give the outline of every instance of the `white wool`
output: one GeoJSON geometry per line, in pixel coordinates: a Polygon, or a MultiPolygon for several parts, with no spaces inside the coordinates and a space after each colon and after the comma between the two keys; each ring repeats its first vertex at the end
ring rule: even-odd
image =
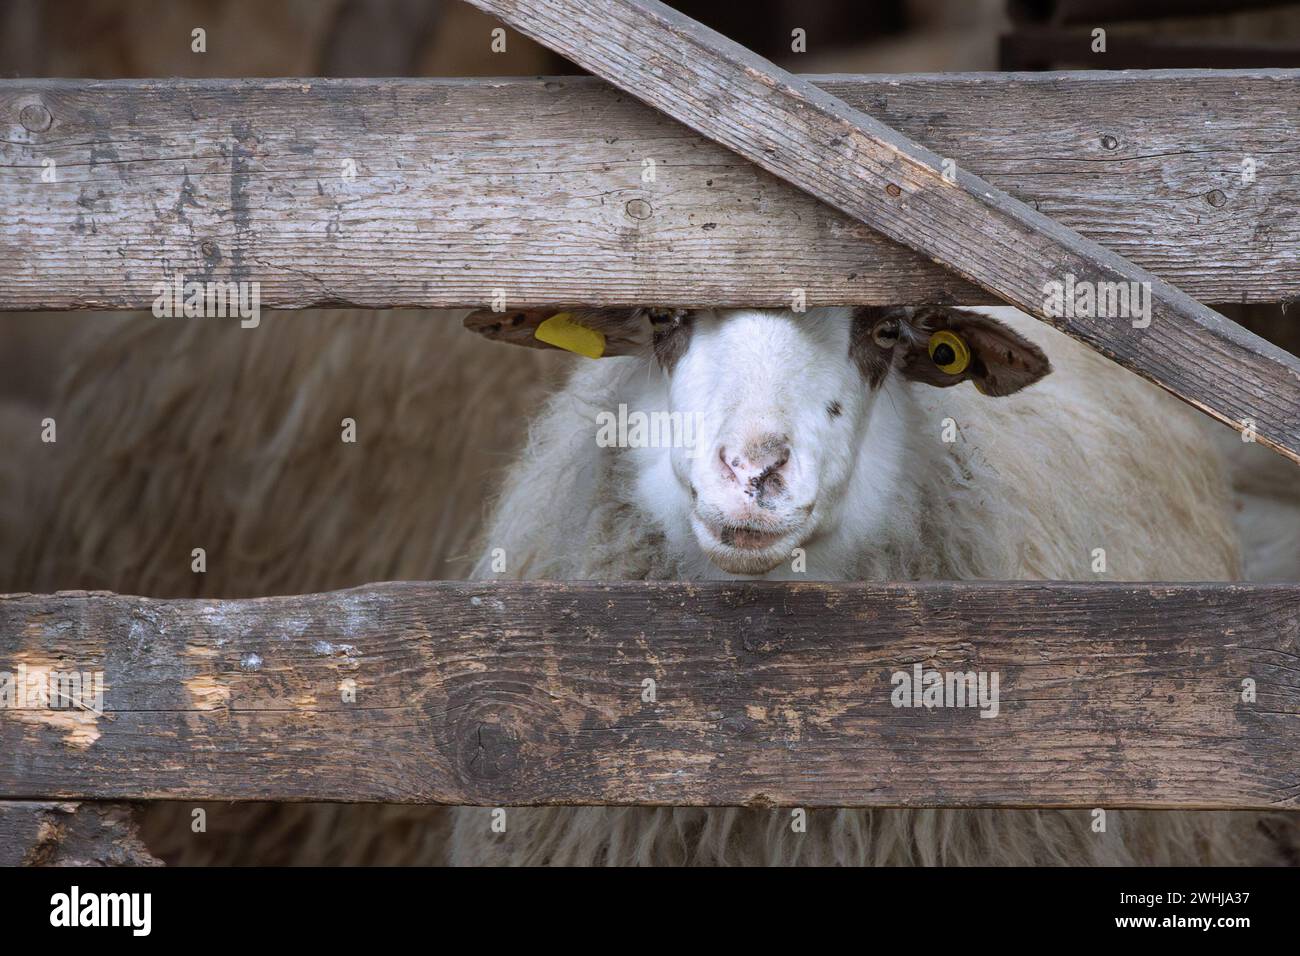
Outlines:
{"type": "Polygon", "coordinates": [[[1216,444],[1229,464],[1233,479],[1234,499],[1233,515],[1243,546],[1246,580],[1260,582],[1300,582],[1300,467],[1260,444],[1243,440],[1239,434],[1225,428],[1216,430],[1216,444]]]}
{"type": "MultiPolygon", "coordinates": [[[[1239,552],[1230,514],[1230,490],[1206,420],[1168,395],[1048,327],[1010,308],[986,310],[1044,349],[1055,368],[1045,379],[1009,398],[985,398],[967,384],[939,390],[891,375],[865,415],[842,496],[807,547],[807,578],[862,580],[979,579],[1152,580],[1231,580],[1239,577],[1239,552]],[[940,440],[946,418],[956,424],[956,442],[940,440]],[[1104,549],[1107,573],[1092,571],[1099,549],[1104,549]]],[[[505,834],[493,834],[485,810],[456,810],[451,855],[456,863],[575,864],[841,863],[846,864],[1167,864],[1272,862],[1278,850],[1268,831],[1288,825],[1259,814],[1111,811],[1106,834],[1094,834],[1089,811],[874,810],[813,812],[805,835],[790,832],[788,811],[679,808],[513,808],[505,834]]],[[[730,577],[711,565],[686,531],[682,490],[667,450],[602,448],[595,443],[596,412],[617,407],[664,408],[669,387],[663,374],[644,359],[625,357],[583,363],[540,414],[494,510],[475,577],[526,579],[692,579],[730,577]],[[490,556],[505,548],[507,572],[493,575],[490,556]]],[[[806,321],[843,322],[843,315],[829,310],[806,321]]],[[[784,564],[763,577],[801,577],[784,564]]],[[[820,395],[810,388],[808,402],[820,408],[820,395]]]]}

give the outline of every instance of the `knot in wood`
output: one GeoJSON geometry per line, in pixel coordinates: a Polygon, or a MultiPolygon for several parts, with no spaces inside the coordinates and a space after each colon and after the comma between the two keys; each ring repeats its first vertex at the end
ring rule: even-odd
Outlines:
{"type": "Polygon", "coordinates": [[[628,201],[625,206],[625,211],[628,216],[634,219],[643,220],[650,218],[653,212],[652,208],[649,202],[640,198],[628,201]]]}
{"type": "Polygon", "coordinates": [[[37,103],[24,106],[20,112],[19,117],[20,123],[29,131],[35,133],[46,131],[52,124],[52,115],[44,105],[37,103]]]}
{"type": "Polygon", "coordinates": [[[494,781],[515,776],[522,766],[522,748],[519,733],[511,725],[494,722],[480,721],[468,728],[461,750],[461,764],[466,779],[472,781],[494,781]]]}

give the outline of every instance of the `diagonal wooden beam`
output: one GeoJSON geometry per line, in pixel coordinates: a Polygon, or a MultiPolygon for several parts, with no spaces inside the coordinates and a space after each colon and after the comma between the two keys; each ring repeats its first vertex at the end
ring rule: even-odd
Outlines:
{"type": "MultiPolygon", "coordinates": [[[[1064,331],[1196,407],[1300,463],[1300,362],[1136,265],[1041,214],[832,95],[655,0],[470,0],[474,5],[763,168],[1064,331]],[[1116,283],[1148,295],[1147,308],[1110,316],[1048,315],[1053,284],[1082,290],[1116,283]]],[[[1279,89],[1279,96],[1297,96],[1295,89],[1279,89]]]]}

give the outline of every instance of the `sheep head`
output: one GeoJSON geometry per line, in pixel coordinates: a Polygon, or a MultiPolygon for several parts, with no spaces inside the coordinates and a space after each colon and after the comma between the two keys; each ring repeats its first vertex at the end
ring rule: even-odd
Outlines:
{"type": "Polygon", "coordinates": [[[949,387],[968,380],[990,399],[1011,394],[1047,375],[1051,364],[1039,348],[993,318],[951,307],[818,308],[802,314],[779,310],[528,310],[505,313],[477,312],[466,319],[466,326],[488,338],[534,347],[566,349],[593,357],[619,356],[661,369],[633,412],[689,416],[691,441],[636,449],[642,494],[660,516],[682,512],[700,548],[716,566],[731,574],[764,574],[789,558],[791,552],[835,523],[851,481],[871,480],[872,452],[866,437],[877,397],[890,381],[901,387],[949,387]]]}

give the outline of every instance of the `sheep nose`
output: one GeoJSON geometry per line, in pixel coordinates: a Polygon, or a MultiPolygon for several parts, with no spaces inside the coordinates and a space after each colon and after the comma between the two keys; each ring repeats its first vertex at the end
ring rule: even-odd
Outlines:
{"type": "Polygon", "coordinates": [[[744,489],[747,494],[761,493],[779,488],[782,480],[781,473],[790,460],[791,451],[788,441],[784,436],[768,435],[750,441],[731,449],[724,445],[719,447],[718,454],[724,478],[734,481],[744,489]]]}

